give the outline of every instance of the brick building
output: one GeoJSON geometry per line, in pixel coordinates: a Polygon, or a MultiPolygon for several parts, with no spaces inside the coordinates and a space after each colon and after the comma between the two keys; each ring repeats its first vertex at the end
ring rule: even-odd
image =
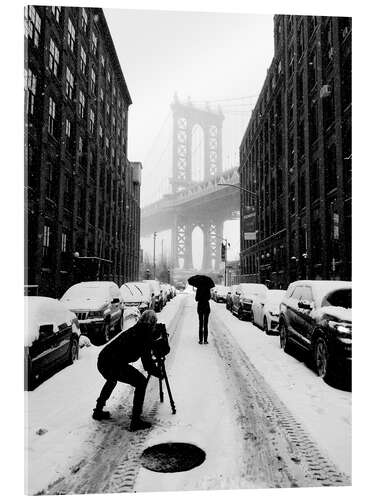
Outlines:
{"type": "Polygon", "coordinates": [[[60,296],[77,278],[75,272],[83,262],[82,257],[94,257],[102,266],[98,277],[113,280],[120,284],[127,280],[138,278],[140,210],[139,205],[140,183],[140,164],[129,162],[127,157],[128,109],[132,102],[102,9],[88,8],[27,6],[25,10],[25,227],[25,284],[38,286],[40,295],[60,296]]]}
{"type": "Polygon", "coordinates": [[[351,18],[275,15],[274,20],[274,56],[261,92],[240,146],[240,185],[255,195],[241,190],[241,273],[254,280],[270,281],[273,286],[286,286],[289,282],[299,278],[320,279],[351,279],[351,18]],[[246,216],[250,206],[255,206],[257,240],[245,240],[246,216]]]}

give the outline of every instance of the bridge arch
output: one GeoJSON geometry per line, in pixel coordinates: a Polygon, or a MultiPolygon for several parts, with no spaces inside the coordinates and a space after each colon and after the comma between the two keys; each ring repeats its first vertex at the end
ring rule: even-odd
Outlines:
{"type": "Polygon", "coordinates": [[[204,172],[202,180],[207,180],[212,177],[222,173],[222,127],[224,116],[219,108],[217,111],[212,110],[207,106],[203,109],[194,106],[190,101],[182,103],[175,94],[174,100],[171,105],[173,116],[173,148],[172,161],[173,165],[172,188],[172,192],[176,193],[188,187],[194,182],[192,168],[193,150],[193,131],[198,124],[203,132],[204,141],[203,156],[204,172]]]}

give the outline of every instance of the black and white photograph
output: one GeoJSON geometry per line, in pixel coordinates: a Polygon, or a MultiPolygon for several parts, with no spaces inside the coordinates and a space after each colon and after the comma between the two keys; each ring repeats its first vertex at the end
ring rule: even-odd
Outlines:
{"type": "MultiPolygon", "coordinates": [[[[188,492],[195,494],[230,491],[292,489],[313,495],[332,490],[336,496],[353,486],[352,453],[352,177],[352,11],[326,10],[310,1],[301,8],[249,6],[242,10],[225,2],[188,8],[158,5],[138,8],[134,3],[75,2],[60,6],[48,3],[19,5],[23,10],[24,91],[23,102],[24,188],[23,270],[24,333],[23,364],[24,470],[24,496],[188,492]]],[[[363,245],[363,260],[373,252],[363,245]]],[[[371,333],[363,328],[362,344],[371,333]]]]}

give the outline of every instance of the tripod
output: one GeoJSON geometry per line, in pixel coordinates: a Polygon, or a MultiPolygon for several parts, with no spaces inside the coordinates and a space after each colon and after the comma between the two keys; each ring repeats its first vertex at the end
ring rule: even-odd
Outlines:
{"type": "MultiPolygon", "coordinates": [[[[165,356],[161,356],[156,358],[157,360],[157,364],[159,368],[163,378],[164,378],[168,393],[172,412],[172,414],[176,414],[176,410],[174,401],[172,395],[168,379],[165,367],[165,356]]],[[[164,400],[164,396],[162,384],[162,378],[159,378],[159,386],[160,402],[162,403],[164,400]]],[[[150,379],[151,375],[148,375],[148,377],[147,381],[150,379]]]]}

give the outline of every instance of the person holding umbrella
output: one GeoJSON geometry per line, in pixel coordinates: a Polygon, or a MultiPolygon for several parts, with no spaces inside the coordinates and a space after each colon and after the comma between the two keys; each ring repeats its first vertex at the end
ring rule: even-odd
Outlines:
{"type": "Polygon", "coordinates": [[[204,342],[204,344],[208,344],[208,321],[210,312],[210,308],[209,301],[211,297],[211,293],[210,291],[215,285],[213,281],[210,277],[202,275],[196,275],[189,278],[188,281],[189,284],[197,289],[195,299],[197,302],[197,311],[199,319],[199,344],[203,344],[201,343],[204,342]]]}

